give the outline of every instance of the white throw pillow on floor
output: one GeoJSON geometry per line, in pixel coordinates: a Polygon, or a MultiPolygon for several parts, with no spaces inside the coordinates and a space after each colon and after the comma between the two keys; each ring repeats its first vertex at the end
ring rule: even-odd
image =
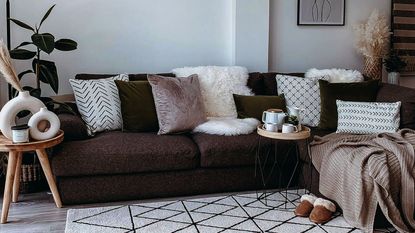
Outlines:
{"type": "Polygon", "coordinates": [[[98,132],[105,131],[118,130],[122,128],[122,122],[121,105],[119,97],[118,89],[114,81],[114,80],[129,81],[128,74],[120,74],[120,75],[106,79],[86,80],[70,79],[70,83],[72,87],[75,97],[79,113],[86,124],[88,128],[88,134],[92,136],[98,132]]]}
{"type": "Polygon", "coordinates": [[[208,117],[237,117],[236,107],[233,98],[233,94],[244,95],[253,95],[252,91],[247,85],[249,74],[247,69],[243,67],[233,66],[229,67],[211,66],[203,66],[199,67],[192,67],[178,68],[171,71],[178,77],[186,77],[196,73],[198,76],[202,95],[205,106],[206,113],[208,117]]]}

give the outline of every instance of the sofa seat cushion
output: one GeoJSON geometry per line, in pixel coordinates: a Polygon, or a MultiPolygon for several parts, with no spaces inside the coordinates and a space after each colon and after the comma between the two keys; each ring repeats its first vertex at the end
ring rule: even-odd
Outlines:
{"type": "Polygon", "coordinates": [[[71,176],[94,175],[118,174],[148,172],[193,169],[199,164],[198,148],[194,142],[188,137],[184,135],[163,136],[159,136],[155,133],[125,133],[118,131],[113,132],[108,132],[99,134],[93,138],[87,140],[66,142],[55,148],[54,154],[51,160],[53,171],[56,176],[71,176]]]}
{"type": "MultiPolygon", "coordinates": [[[[222,136],[199,133],[192,136],[200,151],[201,157],[200,159],[201,167],[207,168],[211,168],[244,166],[255,165],[255,156],[258,146],[258,135],[256,132],[248,135],[230,136],[222,136]]],[[[270,145],[270,140],[263,140],[263,145],[270,145]]]]}

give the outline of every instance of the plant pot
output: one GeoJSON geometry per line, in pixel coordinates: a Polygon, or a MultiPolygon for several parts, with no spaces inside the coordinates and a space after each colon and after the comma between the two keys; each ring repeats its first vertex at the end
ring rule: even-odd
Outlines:
{"type": "Polygon", "coordinates": [[[400,73],[398,72],[392,72],[388,73],[388,83],[391,84],[399,85],[400,77],[400,73]]]}
{"type": "Polygon", "coordinates": [[[383,67],[382,62],[382,58],[372,57],[364,57],[364,75],[373,80],[381,80],[382,78],[382,71],[383,67]]]}

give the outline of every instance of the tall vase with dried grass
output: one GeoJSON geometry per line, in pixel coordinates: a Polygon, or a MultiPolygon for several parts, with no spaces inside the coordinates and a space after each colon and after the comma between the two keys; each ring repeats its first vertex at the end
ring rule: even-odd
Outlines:
{"type": "MultiPolygon", "coordinates": [[[[0,129],[2,134],[11,140],[12,135],[11,130],[11,126],[15,125],[16,114],[23,110],[28,110],[33,113],[38,112],[40,108],[45,106],[40,100],[30,95],[28,91],[24,91],[12,63],[12,60],[4,42],[0,39],[0,74],[4,77],[5,81],[11,85],[19,92],[18,96],[6,103],[0,112],[0,129]]],[[[33,189],[34,190],[41,187],[42,181],[40,174],[40,167],[39,163],[35,162],[35,156],[32,156],[33,160],[28,164],[21,167],[21,171],[23,182],[20,183],[22,192],[27,192],[33,189]],[[33,182],[37,185],[28,185],[28,182],[33,182]]],[[[7,163],[7,155],[0,153],[0,170],[5,171],[5,166],[7,163]]],[[[30,159],[30,156],[24,156],[25,160],[30,159]]]]}
{"type": "Polygon", "coordinates": [[[378,10],[374,10],[371,14],[366,22],[353,26],[356,33],[356,47],[358,52],[364,56],[364,69],[363,73],[368,77],[372,79],[382,79],[382,59],[388,54],[388,50],[390,42],[390,33],[389,24],[387,19],[385,15],[380,14],[378,10]]]}

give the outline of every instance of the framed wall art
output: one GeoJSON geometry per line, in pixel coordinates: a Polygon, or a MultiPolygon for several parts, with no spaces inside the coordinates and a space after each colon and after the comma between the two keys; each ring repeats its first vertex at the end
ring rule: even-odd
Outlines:
{"type": "Polygon", "coordinates": [[[297,25],[306,26],[345,26],[345,0],[298,0],[297,25]]]}

